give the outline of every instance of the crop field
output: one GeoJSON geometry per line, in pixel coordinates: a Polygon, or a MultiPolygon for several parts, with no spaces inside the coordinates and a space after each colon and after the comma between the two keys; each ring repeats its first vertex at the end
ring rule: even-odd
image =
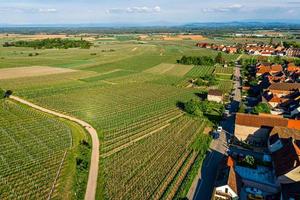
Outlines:
{"type": "Polygon", "coordinates": [[[224,92],[225,93],[229,93],[233,87],[233,82],[230,80],[222,80],[218,86],[218,89],[224,92]]]}
{"type": "Polygon", "coordinates": [[[51,191],[52,185],[60,185],[60,179],[56,180],[57,173],[59,172],[60,165],[64,165],[64,155],[71,146],[72,142],[70,129],[60,122],[47,116],[32,110],[26,109],[10,101],[2,101],[0,109],[0,125],[1,123],[0,133],[1,137],[0,144],[0,199],[46,199],[49,197],[54,198],[57,194],[57,190],[51,191]]]}
{"type": "Polygon", "coordinates": [[[216,67],[210,66],[195,66],[185,75],[188,77],[201,77],[206,75],[210,75],[214,72],[215,68],[216,67]]]}
{"type": "Polygon", "coordinates": [[[163,74],[173,76],[177,76],[181,77],[183,76],[190,71],[193,67],[193,66],[184,65],[172,64],[168,64],[164,63],[157,66],[151,68],[145,71],[145,72],[149,73],[158,74],[163,74]]]}
{"type": "MultiPolygon", "coordinates": [[[[97,130],[100,141],[100,161],[97,191],[97,199],[170,199],[175,198],[185,178],[195,161],[201,163],[206,151],[208,142],[200,146],[201,152],[193,147],[195,141],[204,135],[202,130],[211,125],[205,118],[195,118],[188,116],[177,107],[178,102],[184,102],[196,97],[197,89],[176,87],[183,79],[213,74],[216,67],[179,65],[175,62],[184,55],[216,55],[217,52],[196,48],[191,41],[148,41],[144,43],[138,43],[133,37],[125,38],[120,37],[113,41],[94,40],[95,46],[88,50],[80,49],[67,49],[38,50],[14,47],[6,49],[0,47],[0,58],[3,57],[0,68],[12,68],[17,71],[19,67],[29,67],[37,71],[33,66],[49,67],[55,69],[60,68],[67,71],[63,73],[23,77],[16,77],[0,80],[1,88],[13,90],[14,94],[46,108],[79,118],[89,123],[97,130]],[[38,52],[37,56],[28,56],[28,53],[38,52]]],[[[62,156],[71,143],[69,136],[60,137],[58,142],[67,144],[60,152],[57,164],[62,162],[62,156]]],[[[57,124],[63,128],[55,130],[63,134],[63,130],[68,130],[67,126],[58,121],[57,124]]],[[[37,119],[29,128],[37,130],[38,124],[44,125],[37,119]]],[[[49,187],[51,177],[43,187],[47,194],[49,187]]],[[[46,116],[42,116],[47,124],[53,121],[46,116]]],[[[37,132],[35,137],[42,137],[42,132],[37,132]]],[[[230,87],[223,84],[224,90],[230,87]]],[[[50,131],[44,134],[55,134],[50,131]]],[[[43,142],[37,139],[32,142],[43,142]]],[[[44,126],[40,129],[48,127],[44,126]]]]}
{"type": "Polygon", "coordinates": [[[75,72],[75,70],[69,69],[58,68],[50,67],[43,67],[35,66],[33,67],[20,67],[16,68],[0,69],[0,79],[10,79],[24,77],[28,77],[45,75],[58,74],[66,73],[75,72]]]}
{"type": "Polygon", "coordinates": [[[216,67],[216,68],[214,72],[216,74],[233,74],[233,68],[231,67],[216,67]]]}

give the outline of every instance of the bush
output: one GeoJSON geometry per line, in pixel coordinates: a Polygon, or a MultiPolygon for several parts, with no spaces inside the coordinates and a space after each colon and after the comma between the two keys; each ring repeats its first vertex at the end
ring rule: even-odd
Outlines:
{"type": "Polygon", "coordinates": [[[4,90],[0,88],[0,99],[4,99],[5,98],[5,94],[6,94],[5,90],[4,90]]]}
{"type": "Polygon", "coordinates": [[[270,114],[271,112],[269,105],[266,103],[260,103],[256,106],[255,106],[252,112],[253,114],[257,114],[262,113],[270,114]]]}

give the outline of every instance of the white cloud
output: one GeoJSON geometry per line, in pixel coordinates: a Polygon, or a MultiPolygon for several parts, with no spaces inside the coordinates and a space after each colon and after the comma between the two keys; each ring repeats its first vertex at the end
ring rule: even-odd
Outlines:
{"type": "Polygon", "coordinates": [[[53,13],[57,12],[57,9],[53,8],[40,8],[38,11],[41,13],[53,13]]]}
{"type": "Polygon", "coordinates": [[[108,8],[107,13],[113,14],[128,13],[157,13],[161,12],[161,8],[160,6],[150,7],[142,6],[144,7],[136,7],[120,8],[115,8],[109,9],[108,8]]]}
{"type": "Polygon", "coordinates": [[[221,7],[211,8],[207,8],[203,9],[203,12],[228,12],[237,11],[243,8],[243,5],[239,4],[232,4],[232,5],[221,7]]]}

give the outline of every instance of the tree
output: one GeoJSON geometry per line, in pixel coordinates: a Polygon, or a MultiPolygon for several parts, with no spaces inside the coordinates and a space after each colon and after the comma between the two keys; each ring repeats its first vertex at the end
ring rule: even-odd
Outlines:
{"type": "Polygon", "coordinates": [[[241,104],[238,111],[240,113],[245,113],[246,111],[246,107],[244,103],[241,103],[241,104]]]}
{"type": "Polygon", "coordinates": [[[224,59],[222,54],[220,51],[217,56],[215,58],[215,62],[220,64],[224,64],[225,63],[225,59],[224,59]]]}
{"type": "Polygon", "coordinates": [[[192,100],[189,101],[184,104],[184,109],[187,113],[197,116],[203,116],[203,112],[200,109],[196,101],[192,99],[192,100]]]}
{"type": "Polygon", "coordinates": [[[4,90],[0,88],[0,99],[1,99],[5,98],[5,94],[6,94],[5,90],[4,90]]]}
{"type": "Polygon", "coordinates": [[[260,103],[256,106],[255,106],[252,112],[254,114],[265,113],[270,114],[271,112],[270,108],[267,103],[260,103]]]}
{"type": "Polygon", "coordinates": [[[255,160],[253,156],[247,155],[243,160],[243,162],[247,165],[251,167],[254,167],[255,165],[255,160]]]}

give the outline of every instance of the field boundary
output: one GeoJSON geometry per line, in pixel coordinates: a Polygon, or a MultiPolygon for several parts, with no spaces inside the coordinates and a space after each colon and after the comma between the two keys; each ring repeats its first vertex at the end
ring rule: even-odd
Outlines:
{"type": "Polygon", "coordinates": [[[99,148],[100,144],[97,132],[91,125],[84,121],[76,118],[50,110],[34,104],[30,102],[16,96],[11,95],[10,98],[18,102],[26,105],[33,108],[46,113],[62,118],[75,122],[86,129],[90,135],[92,140],[92,151],[90,165],[88,181],[85,196],[85,200],[94,200],[96,195],[97,182],[99,166],[99,159],[100,155],[99,148]]]}

